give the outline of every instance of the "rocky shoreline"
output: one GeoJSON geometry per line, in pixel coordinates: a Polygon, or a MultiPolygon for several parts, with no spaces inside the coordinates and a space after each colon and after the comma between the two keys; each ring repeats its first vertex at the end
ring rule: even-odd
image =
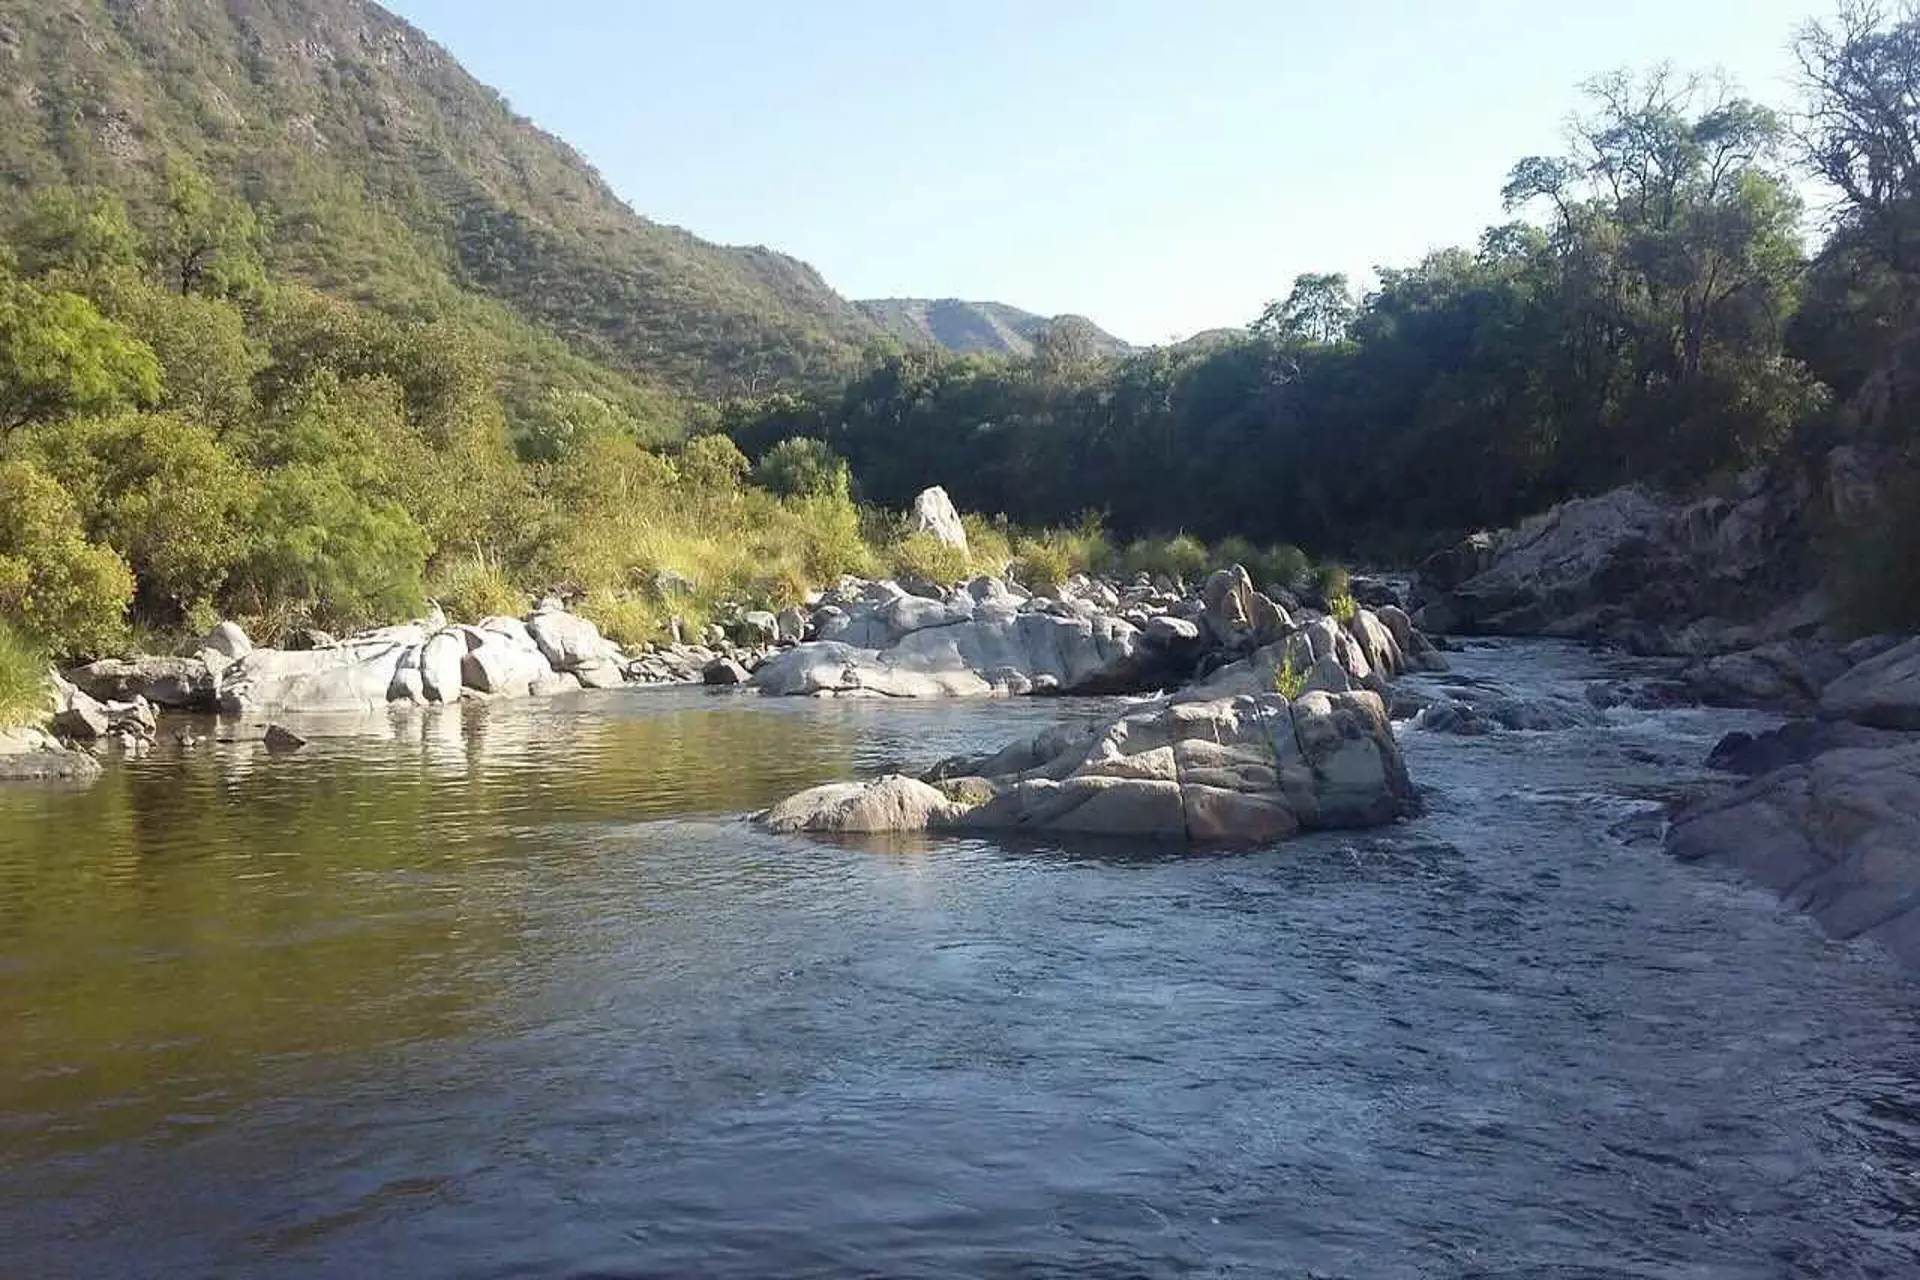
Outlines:
{"type": "Polygon", "coordinates": [[[1825,483],[1797,488],[1755,477],[1741,499],[1683,503],[1636,487],[1565,504],[1513,530],[1478,535],[1424,562],[1409,583],[1355,580],[1355,601],[1303,600],[1230,566],[1193,585],[1163,578],[1113,582],[1077,575],[1046,596],[993,576],[955,585],[846,579],[792,610],[739,614],[726,641],[625,652],[554,599],[525,616],[454,625],[440,616],[293,649],[258,648],[228,622],[186,654],[97,662],[54,680],[47,724],[0,735],[0,780],[85,780],[100,771],[96,755],[147,750],[165,711],[216,712],[256,726],[272,717],[545,696],[576,690],[675,684],[738,686],[765,696],[912,698],[1131,694],[1152,699],[1091,728],[1028,737],[983,760],[943,762],[925,775],[836,784],[799,794],[757,817],[772,830],[837,835],[936,830],[1118,835],[1206,846],[1262,845],[1302,831],[1400,821],[1420,806],[1394,737],[1393,721],[1440,733],[1544,732],[1600,723],[1613,706],[1747,706],[1798,718],[1770,734],[1730,736],[1709,761],[1729,783],[1673,807],[1664,843],[1673,857],[1731,867],[1777,892],[1839,938],[1871,937],[1920,965],[1920,637],[1839,637],[1808,574],[1805,541],[1818,506],[1860,505],[1861,463],[1836,449],[1825,483]],[[1565,637],[1668,660],[1667,677],[1590,686],[1582,698],[1528,698],[1444,676],[1417,692],[1392,682],[1403,671],[1445,671],[1444,656],[1427,633],[1565,637]]]}

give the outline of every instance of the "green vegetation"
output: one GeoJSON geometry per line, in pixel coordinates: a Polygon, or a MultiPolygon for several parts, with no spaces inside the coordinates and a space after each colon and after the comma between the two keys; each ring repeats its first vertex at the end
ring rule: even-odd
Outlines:
{"type": "Polygon", "coordinates": [[[0,730],[32,723],[47,711],[47,661],[44,655],[4,622],[0,620],[0,730]]]}
{"type": "Polygon", "coordinates": [[[1288,647],[1283,654],[1281,663],[1274,673],[1274,690],[1290,702],[1300,697],[1305,688],[1306,675],[1296,669],[1292,648],[1288,647]]]}

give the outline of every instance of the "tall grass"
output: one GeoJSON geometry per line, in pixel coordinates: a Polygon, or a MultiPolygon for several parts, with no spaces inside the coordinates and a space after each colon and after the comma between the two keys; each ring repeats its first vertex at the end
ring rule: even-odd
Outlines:
{"type": "Polygon", "coordinates": [[[17,727],[38,721],[47,711],[47,660],[44,654],[13,628],[0,620],[0,729],[17,727]]]}

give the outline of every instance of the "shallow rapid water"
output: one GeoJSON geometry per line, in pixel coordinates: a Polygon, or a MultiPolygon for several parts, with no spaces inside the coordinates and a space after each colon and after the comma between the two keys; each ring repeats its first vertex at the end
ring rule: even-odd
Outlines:
{"type": "MultiPolygon", "coordinates": [[[[234,743],[115,767],[93,788],[0,790],[0,1276],[828,1276],[1883,1277],[1920,1275],[1920,989],[1880,952],[1831,943],[1764,894],[1659,853],[1659,808],[1721,733],[1753,719],[1716,712],[1617,712],[1606,728],[1461,739],[1407,732],[1403,742],[1431,813],[1408,825],[1231,856],[940,839],[851,848],[756,833],[742,815],[802,786],[982,748],[1101,703],[842,704],[679,692],[629,692],[340,727],[293,758],[234,743]]],[[[1600,660],[1537,644],[1463,653],[1457,667],[1534,688],[1578,689],[1600,660]]]]}

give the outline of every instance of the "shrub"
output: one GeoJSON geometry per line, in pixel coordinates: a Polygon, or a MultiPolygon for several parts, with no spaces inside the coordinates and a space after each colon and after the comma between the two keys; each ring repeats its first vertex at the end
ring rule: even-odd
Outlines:
{"type": "Polygon", "coordinates": [[[917,579],[943,586],[962,581],[970,575],[971,563],[968,552],[942,542],[929,532],[913,532],[902,537],[888,549],[888,557],[895,576],[917,579]]]}
{"type": "Polygon", "coordinates": [[[43,716],[48,707],[46,676],[48,665],[45,655],[16,630],[0,620],[0,730],[33,723],[43,716]]]}
{"type": "Polygon", "coordinates": [[[695,487],[721,493],[736,493],[743,486],[751,469],[748,460],[731,439],[723,435],[710,434],[696,437],[687,443],[681,454],[679,468],[682,479],[695,487]]]}
{"type": "Polygon", "coordinates": [[[1342,623],[1352,621],[1357,611],[1357,602],[1351,594],[1341,593],[1327,597],[1326,601],[1328,614],[1342,623]]]}
{"type": "Polygon", "coordinates": [[[1301,549],[1290,544],[1278,544],[1268,549],[1260,559],[1257,576],[1261,585],[1276,587],[1290,591],[1296,589],[1306,578],[1310,569],[1309,559],[1301,549]]]}
{"type": "Polygon", "coordinates": [[[16,460],[0,464],[0,613],[23,629],[28,639],[63,657],[97,656],[111,650],[126,634],[125,614],[133,592],[133,574],[113,550],[87,542],[74,502],[56,480],[29,462],[16,460]]]}
{"type": "MultiPolygon", "coordinates": [[[[633,648],[670,639],[670,628],[659,607],[630,595],[603,591],[590,594],[576,606],[578,613],[595,623],[606,637],[625,647],[633,648]]],[[[698,636],[687,636],[694,641],[698,636]]]]}
{"type": "Polygon", "coordinates": [[[265,479],[252,553],[237,574],[239,602],[257,612],[274,600],[304,611],[324,627],[343,628],[417,613],[424,602],[423,571],[429,548],[427,536],[406,510],[394,501],[358,492],[330,468],[301,464],[276,469],[265,479]]]}
{"type": "Polygon", "coordinates": [[[962,514],[962,524],[968,538],[968,554],[973,572],[999,577],[1007,574],[1014,557],[1012,537],[1004,516],[991,519],[972,513],[962,514]]]}
{"type": "Polygon", "coordinates": [[[1274,690],[1290,702],[1298,698],[1304,690],[1306,682],[1306,675],[1296,669],[1293,652],[1290,646],[1283,655],[1281,664],[1274,672],[1274,690]]]}
{"type": "Polygon", "coordinates": [[[515,585],[497,560],[477,551],[444,563],[429,581],[428,594],[438,601],[452,620],[473,623],[490,616],[524,616],[529,609],[529,595],[515,585]]]}
{"type": "Polygon", "coordinates": [[[1154,577],[1167,577],[1190,581],[1206,573],[1213,560],[1204,544],[1190,535],[1182,533],[1164,541],[1141,540],[1130,544],[1122,558],[1125,571],[1131,573],[1144,572],[1154,577]]]}
{"type": "Polygon", "coordinates": [[[1028,589],[1038,594],[1052,596],[1058,594],[1072,570],[1068,549],[1062,543],[1041,539],[1028,539],[1020,542],[1012,570],[1014,578],[1028,589]]]}
{"type": "Polygon", "coordinates": [[[761,458],[754,471],[754,479],[759,486],[780,497],[847,497],[851,492],[851,479],[847,464],[823,442],[807,437],[793,437],[781,441],[761,458]]]}

